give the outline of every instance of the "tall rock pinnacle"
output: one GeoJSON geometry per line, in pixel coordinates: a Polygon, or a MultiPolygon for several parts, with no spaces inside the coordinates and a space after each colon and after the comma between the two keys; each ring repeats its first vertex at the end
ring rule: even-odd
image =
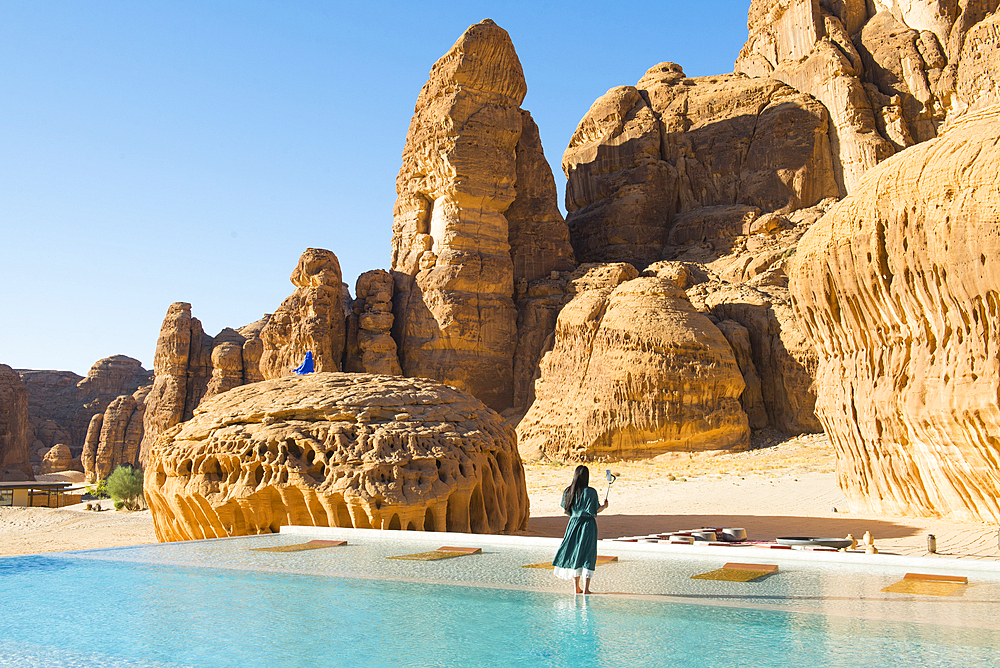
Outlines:
{"type": "Polygon", "coordinates": [[[489,19],[470,27],[435,65],[416,102],[397,179],[397,200],[394,212],[392,268],[396,282],[394,335],[399,344],[403,375],[431,377],[470,392],[496,410],[511,406],[517,314],[513,300],[515,279],[574,267],[566,226],[555,206],[555,189],[546,187],[552,178],[537,141],[521,142],[523,127],[536,132],[529,115],[518,108],[527,90],[521,66],[508,34],[489,19]],[[524,202],[517,206],[517,239],[545,250],[540,254],[511,244],[511,228],[505,215],[522,193],[524,202]],[[553,204],[538,203],[539,193],[553,204]]]}

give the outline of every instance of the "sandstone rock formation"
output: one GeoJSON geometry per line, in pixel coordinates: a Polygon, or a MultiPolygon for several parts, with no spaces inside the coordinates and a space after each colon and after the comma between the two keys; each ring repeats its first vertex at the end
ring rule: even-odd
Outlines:
{"type": "Polygon", "coordinates": [[[1000,404],[1000,366],[997,355],[1000,338],[996,326],[1000,304],[1000,226],[997,222],[1000,198],[996,185],[1000,156],[1000,106],[969,113],[938,138],[913,147],[869,172],[860,187],[819,221],[800,241],[790,271],[795,309],[819,355],[816,409],[838,452],[838,482],[854,506],[886,513],[933,515],[1000,522],[1000,404]]]}
{"type": "Polygon", "coordinates": [[[261,374],[268,379],[288,375],[301,364],[307,352],[312,351],[315,371],[341,371],[345,343],[346,321],[341,269],[337,257],[329,250],[309,248],[304,252],[290,278],[296,289],[277,309],[260,332],[263,349],[259,363],[261,374]]]}
{"type": "Polygon", "coordinates": [[[191,416],[202,400],[241,385],[261,380],[260,361],[264,346],[258,335],[267,325],[267,318],[237,330],[225,328],[214,338],[205,333],[199,320],[191,316],[191,304],[178,301],[169,307],[160,331],[154,356],[154,381],[147,393],[137,394],[131,398],[119,395],[115,426],[91,423],[87,438],[87,451],[82,457],[85,470],[99,473],[109,466],[130,462],[131,440],[126,445],[122,435],[127,432],[134,435],[138,431],[141,443],[137,463],[142,464],[157,435],[191,416]],[[98,464],[101,446],[107,454],[104,458],[105,464],[98,464]],[[133,425],[133,416],[137,416],[138,422],[133,425]]]}
{"type": "Polygon", "coordinates": [[[95,415],[91,422],[81,457],[81,463],[87,482],[105,479],[120,465],[140,467],[140,448],[144,433],[144,425],[145,401],[153,386],[144,386],[131,395],[124,395],[117,397],[103,414],[95,415]]]}
{"type": "Polygon", "coordinates": [[[394,282],[390,273],[383,270],[373,270],[361,274],[356,283],[356,299],[352,308],[355,312],[356,321],[357,353],[360,363],[357,368],[345,370],[384,375],[402,375],[397,352],[397,347],[391,333],[394,317],[392,311],[392,301],[394,282]]]}
{"type": "Polygon", "coordinates": [[[608,266],[597,265],[576,283],[577,295],[559,312],[553,348],[541,361],[541,376],[535,385],[535,401],[517,428],[521,452],[532,459],[544,454],[556,459],[590,460],[648,457],[671,451],[748,448],[750,427],[738,400],[745,385],[728,341],[705,315],[697,313],[681,289],[669,278],[641,277],[619,283],[608,281],[608,266]]]}
{"type": "MultiPolygon", "coordinates": [[[[834,168],[841,194],[851,192],[857,185],[863,173],[894,152],[893,146],[876,128],[876,115],[864,84],[864,64],[850,37],[864,27],[868,14],[864,0],[846,0],[836,3],[817,0],[752,0],[748,16],[749,37],[735,65],[736,72],[780,80],[820,100],[829,112],[832,123],[830,137],[834,160],[834,168]]],[[[882,122],[891,121],[887,111],[882,122]]]]}
{"type": "Polygon", "coordinates": [[[56,444],[46,453],[42,460],[41,467],[41,474],[49,474],[80,469],[80,462],[72,456],[69,447],[64,444],[56,444]]]}
{"type": "Polygon", "coordinates": [[[0,364],[0,481],[35,480],[28,453],[30,427],[28,412],[28,393],[19,375],[9,366],[0,364]]]}
{"type": "Polygon", "coordinates": [[[396,282],[394,334],[404,375],[434,378],[468,391],[499,411],[510,407],[513,400],[513,360],[517,338],[517,314],[513,301],[515,280],[573,268],[566,230],[556,207],[551,179],[531,117],[519,107],[527,90],[520,64],[508,34],[488,19],[470,27],[431,69],[429,80],[420,92],[410,126],[397,183],[397,200],[394,212],[392,270],[396,282]]]}
{"type": "Polygon", "coordinates": [[[733,210],[730,223],[719,223],[725,216],[718,214],[708,229],[728,229],[725,233],[700,241],[692,239],[681,246],[665,246],[664,253],[670,259],[650,266],[646,273],[650,275],[676,275],[679,265],[685,268],[686,279],[680,283],[697,309],[710,315],[729,340],[743,373],[748,388],[740,399],[754,429],[768,425],[790,434],[820,431],[822,427],[814,412],[815,396],[811,388],[817,361],[816,352],[807,339],[792,310],[785,269],[789,258],[794,256],[799,239],[836,200],[828,199],[814,207],[797,210],[786,215],[766,214],[758,216],[752,211],[733,210]],[[749,351],[743,350],[743,336],[733,325],[745,329],[750,345],[749,351]],[[744,235],[728,236],[739,225],[743,226],[744,235]],[[763,412],[757,406],[756,389],[759,385],[763,412]]]}
{"type": "Polygon", "coordinates": [[[28,408],[32,433],[29,437],[31,460],[40,464],[42,457],[55,445],[61,443],[69,447],[74,457],[79,456],[83,446],[90,421],[93,416],[103,412],[117,396],[134,392],[137,388],[152,381],[152,372],[143,369],[140,361],[120,354],[95,362],[85,378],[69,371],[17,370],[28,391],[28,408]]]}
{"type": "MultiPolygon", "coordinates": [[[[615,87],[595,102],[579,124],[562,159],[568,181],[566,195],[567,219],[576,256],[582,262],[630,262],[640,270],[660,259],[676,216],[703,207],[725,207],[741,211],[785,212],[811,206],[839,192],[834,179],[826,110],[814,99],[774,79],[753,79],[740,75],[688,78],[675,63],[662,63],[650,69],[635,86],[615,87]]],[[[683,243],[692,232],[684,231],[670,242],[683,243]]]]}
{"type": "Polygon", "coordinates": [[[967,39],[975,33],[974,42],[989,34],[989,29],[976,31],[977,24],[989,22],[1000,3],[992,0],[752,0],[748,16],[749,37],[735,65],[737,72],[777,79],[819,99],[829,111],[832,122],[830,132],[836,175],[843,194],[853,192],[867,170],[899,150],[936,136],[946,119],[964,112],[970,102],[956,84],[967,39]]]}
{"type": "Polygon", "coordinates": [[[431,380],[343,373],[316,373],[265,381],[235,389],[206,401],[191,420],[164,433],[152,450],[145,471],[145,491],[159,540],[166,541],[275,532],[285,524],[441,531],[508,532],[524,529],[529,510],[523,470],[512,427],[469,395],[431,380]]]}

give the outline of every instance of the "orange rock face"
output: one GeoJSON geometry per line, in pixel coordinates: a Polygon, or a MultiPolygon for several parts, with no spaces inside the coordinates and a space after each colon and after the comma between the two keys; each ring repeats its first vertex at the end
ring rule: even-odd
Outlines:
{"type": "Polygon", "coordinates": [[[397,201],[394,209],[392,270],[396,282],[394,334],[404,375],[435,378],[471,393],[496,410],[512,406],[517,312],[513,301],[515,278],[544,275],[573,265],[566,227],[556,206],[554,185],[530,116],[518,107],[528,91],[519,61],[507,32],[488,19],[470,27],[432,69],[416,103],[397,180],[397,201]]]}
{"type": "Polygon", "coordinates": [[[241,385],[262,380],[259,364],[263,348],[259,333],[266,326],[267,318],[242,328],[242,333],[229,328],[224,329],[214,338],[205,333],[199,320],[193,317],[190,303],[178,302],[169,307],[161,328],[154,357],[154,381],[150,389],[137,392],[133,397],[119,396],[119,403],[132,401],[130,414],[121,405],[113,412],[127,423],[114,427],[104,425],[105,416],[95,416],[88,429],[82,459],[86,473],[97,470],[98,451],[103,446],[107,454],[105,460],[113,463],[107,473],[120,463],[135,464],[125,453],[131,453],[132,445],[124,445],[122,439],[127,431],[133,439],[136,433],[141,443],[137,462],[142,464],[157,435],[191,416],[202,400],[241,385]]]}
{"type": "Polygon", "coordinates": [[[28,439],[30,428],[28,413],[28,396],[27,391],[19,375],[7,365],[0,364],[0,480],[34,480],[28,452],[28,439]]]}
{"type": "Polygon", "coordinates": [[[260,359],[260,371],[264,378],[275,378],[291,374],[303,361],[307,352],[312,351],[315,371],[341,371],[346,329],[341,269],[338,258],[329,250],[309,248],[303,253],[290,279],[296,288],[292,295],[285,299],[260,332],[263,349],[260,359]]]}
{"type": "Polygon", "coordinates": [[[430,380],[343,373],[316,373],[277,379],[240,387],[205,401],[190,420],[167,431],[158,439],[145,469],[145,493],[160,541],[270,533],[287,524],[486,533],[510,532],[525,528],[529,510],[524,474],[512,427],[470,395],[430,380]]]}
{"type": "Polygon", "coordinates": [[[535,385],[535,401],[518,427],[519,447],[524,456],[533,459],[543,455],[559,460],[628,459],[653,456],[670,451],[741,449],[749,446],[749,426],[739,398],[746,385],[728,342],[706,315],[697,312],[674,281],[653,276],[637,277],[631,265],[581,265],[574,287],[578,294],[558,313],[553,348],[541,361],[541,376],[535,385]],[[614,271],[625,266],[632,274],[614,271]]]}
{"type": "Polygon", "coordinates": [[[1000,168],[1000,108],[993,106],[967,116],[938,138],[911,148],[873,169],[854,194],[837,205],[802,238],[790,269],[790,286],[798,316],[819,354],[816,409],[837,450],[839,483],[854,505],[888,513],[941,515],[994,522],[1000,520],[1000,376],[998,318],[1000,287],[1000,193],[995,185],[1000,168]]]}

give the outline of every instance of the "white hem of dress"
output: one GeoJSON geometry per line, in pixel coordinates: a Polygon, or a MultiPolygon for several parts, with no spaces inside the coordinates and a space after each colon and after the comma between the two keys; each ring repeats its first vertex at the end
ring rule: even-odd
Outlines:
{"type": "Polygon", "coordinates": [[[558,567],[554,567],[553,570],[556,577],[563,579],[570,580],[579,577],[592,578],[595,571],[583,567],[575,569],[571,569],[558,567]]]}

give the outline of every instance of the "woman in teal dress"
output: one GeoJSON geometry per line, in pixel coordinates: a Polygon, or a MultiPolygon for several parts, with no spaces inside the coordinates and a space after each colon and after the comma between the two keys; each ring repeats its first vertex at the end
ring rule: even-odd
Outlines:
{"type": "Polygon", "coordinates": [[[598,537],[596,519],[596,514],[609,507],[607,499],[600,505],[597,491],[589,486],[589,469],[581,464],[576,469],[570,486],[564,491],[561,504],[566,514],[570,516],[563,540],[552,563],[556,577],[574,580],[576,594],[590,594],[589,584],[596,566],[598,537]],[[584,585],[581,590],[580,577],[584,577],[584,585]]]}

